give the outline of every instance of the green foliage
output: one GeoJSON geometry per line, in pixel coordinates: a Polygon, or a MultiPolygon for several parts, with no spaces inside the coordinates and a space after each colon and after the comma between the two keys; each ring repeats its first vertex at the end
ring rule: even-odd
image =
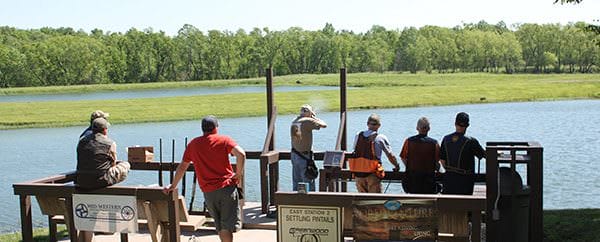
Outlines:
{"type": "Polygon", "coordinates": [[[30,86],[73,85],[111,83],[140,83],[174,81],[255,78],[264,75],[264,69],[272,65],[276,75],[312,73],[316,74],[335,73],[341,67],[347,67],[349,72],[375,72],[400,71],[436,73],[472,72],[511,73],[527,72],[540,73],[590,73],[600,71],[600,37],[585,30],[589,24],[579,23],[565,25],[553,24],[522,24],[510,30],[503,21],[494,25],[481,21],[474,24],[466,24],[452,28],[429,26],[399,30],[388,30],[377,24],[364,34],[343,30],[336,30],[332,24],[326,24],[322,30],[310,31],[295,27],[282,31],[255,28],[249,32],[240,29],[235,32],[212,30],[205,33],[191,25],[185,24],[174,37],[168,36],[163,31],[129,29],[126,33],[111,33],[96,29],[88,33],[69,28],[21,30],[9,27],[0,27],[0,88],[30,86]]]}

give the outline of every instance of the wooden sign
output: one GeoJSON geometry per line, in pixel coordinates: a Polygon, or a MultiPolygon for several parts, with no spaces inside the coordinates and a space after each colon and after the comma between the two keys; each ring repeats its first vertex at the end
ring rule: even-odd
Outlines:
{"type": "Polygon", "coordinates": [[[435,241],[437,237],[438,227],[438,218],[435,200],[430,199],[424,200],[373,200],[355,201],[353,204],[353,236],[355,241],[435,241]]]}

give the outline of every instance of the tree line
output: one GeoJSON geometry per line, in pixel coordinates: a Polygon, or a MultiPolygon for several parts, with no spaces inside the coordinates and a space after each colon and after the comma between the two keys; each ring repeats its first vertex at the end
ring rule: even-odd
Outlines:
{"type": "Polygon", "coordinates": [[[342,67],[347,67],[349,72],[381,72],[390,71],[415,73],[423,71],[428,73],[479,72],[506,73],[587,73],[600,71],[600,36],[585,30],[587,24],[582,22],[565,25],[557,24],[522,24],[509,28],[502,22],[491,24],[482,22],[449,28],[434,26],[412,27],[401,30],[390,30],[376,25],[364,33],[336,29],[330,24],[326,24],[322,30],[311,31],[296,27],[281,31],[273,31],[266,28],[255,28],[248,32],[242,29],[235,32],[214,30],[204,32],[191,25],[185,24],[175,36],[169,36],[161,31],[131,29],[124,33],[113,33],[95,29],[88,33],[82,30],[76,31],[71,28],[47,28],[24,30],[11,27],[0,27],[0,87],[7,87],[151,82],[168,81],[248,78],[262,76],[266,67],[273,66],[276,75],[308,73],[335,73],[342,67]]]}

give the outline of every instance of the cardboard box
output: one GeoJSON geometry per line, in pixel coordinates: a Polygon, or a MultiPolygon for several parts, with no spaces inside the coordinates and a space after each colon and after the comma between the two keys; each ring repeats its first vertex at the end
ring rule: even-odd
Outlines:
{"type": "Polygon", "coordinates": [[[154,157],[153,147],[151,146],[136,146],[132,147],[128,147],[128,162],[149,162],[153,161],[154,157]]]}

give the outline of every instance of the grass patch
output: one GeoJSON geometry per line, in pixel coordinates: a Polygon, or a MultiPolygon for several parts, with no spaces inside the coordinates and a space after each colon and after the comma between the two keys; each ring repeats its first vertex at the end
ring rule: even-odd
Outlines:
{"type": "MultiPolygon", "coordinates": [[[[517,75],[474,73],[437,74],[359,73],[348,75],[348,85],[361,88],[348,90],[348,109],[388,108],[498,102],[593,98],[599,98],[600,88],[600,74],[542,75],[523,74],[517,75]]],[[[90,112],[100,109],[111,113],[111,124],[165,121],[194,120],[210,114],[222,118],[252,116],[264,116],[266,112],[265,93],[241,93],[182,97],[151,98],[81,101],[30,102],[2,103],[0,107],[0,129],[87,125],[90,112]]],[[[279,114],[295,113],[300,106],[305,103],[317,104],[324,111],[336,111],[339,106],[339,90],[323,90],[321,91],[287,92],[276,93],[275,100],[279,114]]],[[[170,88],[184,88],[196,85],[215,86],[227,86],[264,84],[264,80],[256,79],[244,79],[244,80],[181,82],[95,86],[94,91],[117,86],[127,89],[170,88]]],[[[303,85],[320,85],[333,86],[339,84],[339,76],[331,74],[325,75],[306,74],[275,77],[275,84],[280,85],[296,85],[297,80],[303,85]]],[[[50,91],[45,88],[37,88],[16,90],[15,93],[74,91],[73,87],[47,87],[50,91]]],[[[77,88],[88,88],[88,86],[80,86],[77,88]]]]}
{"type": "Polygon", "coordinates": [[[579,242],[600,241],[600,209],[576,209],[572,210],[548,210],[544,211],[544,241],[549,242],[560,242],[564,241],[579,242]]]}
{"type": "MultiPolygon", "coordinates": [[[[33,241],[38,242],[45,242],[50,241],[49,236],[49,229],[47,228],[41,228],[37,229],[34,229],[33,234],[33,241]]],[[[0,241],[5,242],[21,242],[22,240],[22,235],[19,231],[15,233],[5,234],[0,234],[0,241]]],[[[68,236],[68,232],[65,226],[63,225],[58,225],[57,228],[58,232],[57,233],[57,237],[59,238],[63,238],[68,236]]]]}

